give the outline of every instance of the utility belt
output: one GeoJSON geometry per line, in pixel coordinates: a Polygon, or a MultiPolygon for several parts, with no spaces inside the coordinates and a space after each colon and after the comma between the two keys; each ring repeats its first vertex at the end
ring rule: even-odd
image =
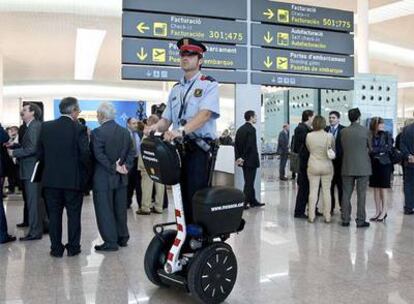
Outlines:
{"type": "Polygon", "coordinates": [[[194,134],[190,134],[185,136],[184,141],[184,145],[186,152],[195,152],[196,150],[200,150],[206,153],[208,153],[212,152],[216,149],[217,141],[210,138],[204,137],[198,137],[194,134]]]}

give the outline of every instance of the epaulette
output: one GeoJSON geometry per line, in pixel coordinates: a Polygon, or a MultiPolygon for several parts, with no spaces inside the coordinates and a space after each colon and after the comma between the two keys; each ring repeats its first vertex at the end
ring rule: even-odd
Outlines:
{"type": "Polygon", "coordinates": [[[205,81],[216,82],[216,81],[213,77],[205,75],[202,75],[200,78],[200,80],[205,81]]]}

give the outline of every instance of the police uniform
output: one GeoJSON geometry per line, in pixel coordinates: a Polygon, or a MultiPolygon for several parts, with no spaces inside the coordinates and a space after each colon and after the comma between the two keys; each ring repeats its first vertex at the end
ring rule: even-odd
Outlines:
{"type": "MultiPolygon", "coordinates": [[[[173,88],[170,93],[167,106],[162,117],[173,123],[173,129],[175,130],[183,126],[194,118],[201,110],[209,110],[212,114],[210,119],[201,127],[189,135],[193,135],[197,138],[208,142],[217,139],[216,119],[220,117],[219,102],[219,89],[218,84],[212,77],[206,76],[199,72],[193,78],[188,80],[183,77],[173,88]]],[[[181,183],[184,208],[187,223],[192,222],[192,198],[196,191],[208,186],[209,165],[210,161],[210,154],[201,149],[195,142],[194,139],[186,140],[185,151],[182,161],[182,178],[181,183]]],[[[177,44],[180,50],[201,50],[205,51],[205,47],[199,42],[193,39],[182,39],[177,44]]]]}

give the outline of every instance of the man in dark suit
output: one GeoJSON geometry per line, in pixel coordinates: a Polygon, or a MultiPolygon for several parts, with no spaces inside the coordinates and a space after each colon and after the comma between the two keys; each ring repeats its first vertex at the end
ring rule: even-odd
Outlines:
{"type": "Polygon", "coordinates": [[[294,132],[294,137],[293,152],[298,154],[299,160],[299,169],[297,182],[298,186],[294,216],[296,218],[308,218],[305,214],[306,206],[308,202],[309,196],[309,182],[307,174],[307,165],[309,157],[309,152],[306,146],[306,137],[309,132],[311,132],[311,127],[313,120],[314,116],[314,112],[311,110],[305,110],[302,114],[302,120],[296,128],[294,132]]]}
{"type": "Polygon", "coordinates": [[[141,173],[138,169],[138,157],[140,153],[140,148],[141,138],[138,132],[138,119],[131,117],[127,121],[127,128],[129,132],[135,148],[136,150],[136,155],[134,159],[133,167],[129,170],[128,179],[128,189],[127,204],[128,208],[131,208],[133,195],[135,191],[136,196],[136,200],[138,205],[138,209],[137,213],[139,214],[141,210],[141,206],[142,192],[141,184],[142,182],[141,173]]]}
{"type": "Polygon", "coordinates": [[[336,203],[335,196],[335,186],[338,190],[338,202],[340,207],[342,207],[342,196],[343,192],[342,187],[342,177],[341,173],[342,161],[342,157],[343,151],[342,153],[341,138],[341,130],[345,128],[344,126],[340,124],[340,113],[336,111],[331,111],[329,114],[329,124],[331,125],[326,127],[325,131],[332,134],[335,139],[335,149],[336,157],[333,161],[334,173],[331,185],[331,213],[333,214],[335,207],[336,203]]]}
{"type": "Polygon", "coordinates": [[[371,162],[369,154],[371,149],[371,146],[369,130],[360,124],[360,118],[361,114],[359,108],[349,109],[348,115],[351,125],[345,128],[341,131],[341,143],[343,151],[342,167],[341,171],[342,175],[343,190],[342,205],[342,226],[347,227],[350,223],[352,207],[351,202],[352,193],[356,183],[357,199],[357,213],[356,222],[358,229],[371,226],[366,220],[366,194],[368,186],[369,177],[372,173],[371,162]]]}
{"type": "Polygon", "coordinates": [[[95,167],[93,183],[93,196],[98,226],[99,231],[104,242],[103,244],[94,246],[96,251],[114,251],[118,250],[118,246],[125,247],[129,239],[129,235],[127,223],[127,196],[128,172],[133,166],[134,158],[136,154],[130,134],[126,129],[120,126],[114,121],[115,117],[115,110],[112,104],[108,103],[102,103],[97,110],[97,114],[98,120],[101,126],[93,131],[91,135],[91,140],[92,148],[95,160],[95,167]]]}
{"type": "Polygon", "coordinates": [[[42,238],[43,232],[45,228],[43,223],[46,216],[46,212],[44,203],[41,199],[40,184],[36,182],[31,183],[31,179],[37,159],[37,152],[39,136],[41,131],[41,124],[40,119],[42,115],[41,109],[34,102],[23,106],[22,117],[27,127],[27,129],[21,141],[21,147],[10,151],[10,155],[18,159],[20,167],[20,177],[23,182],[28,211],[28,215],[29,229],[27,235],[19,239],[22,241],[38,240],[42,238]]]}
{"type": "Polygon", "coordinates": [[[400,138],[399,147],[396,142],[396,147],[400,149],[404,159],[403,164],[403,170],[404,178],[403,182],[404,200],[404,215],[414,215],[414,124],[409,122],[404,128],[401,134],[400,138]]]}
{"type": "Polygon", "coordinates": [[[252,207],[260,207],[265,205],[264,203],[260,203],[256,198],[254,186],[257,168],[260,167],[260,163],[257,145],[256,130],[253,125],[257,122],[255,111],[249,111],[245,112],[244,116],[246,123],[237,130],[235,140],[235,154],[236,164],[242,168],[245,182],[244,186],[245,202],[245,208],[248,209],[248,203],[252,207]]]}
{"type": "Polygon", "coordinates": [[[55,257],[62,257],[65,248],[66,246],[68,256],[73,256],[78,255],[81,251],[80,247],[81,229],[81,213],[84,191],[87,184],[90,168],[91,160],[87,132],[86,128],[77,121],[80,111],[79,105],[77,99],[72,97],[67,97],[61,100],[59,107],[61,117],[55,120],[44,123],[40,134],[38,158],[43,165],[42,183],[44,190],[44,195],[48,208],[50,221],[49,228],[49,232],[51,243],[51,250],[50,254],[55,257]],[[64,246],[62,243],[62,215],[65,207],[68,219],[68,244],[64,246]]]}
{"type": "MultiPolygon", "coordinates": [[[[24,203],[23,216],[23,222],[16,225],[19,229],[20,228],[28,227],[28,215],[27,200],[24,189],[24,183],[22,182],[20,177],[19,175],[19,180],[21,181],[22,193],[24,203]]],[[[27,130],[27,126],[23,121],[23,124],[19,127],[18,136],[18,144],[20,145],[22,144],[22,140],[27,130]]],[[[17,164],[19,168],[20,168],[20,164],[17,160],[17,164]]],[[[23,113],[21,110],[20,116],[23,117],[23,113]]],[[[20,170],[20,169],[18,170],[20,176],[20,170]]]]}
{"type": "MultiPolygon", "coordinates": [[[[0,244],[11,242],[16,240],[16,238],[8,234],[8,229],[3,202],[3,187],[0,187],[0,244]]],[[[0,149],[0,179],[4,178],[5,174],[5,153],[3,149],[0,149]]],[[[8,141],[9,137],[7,133],[1,125],[0,126],[0,145],[2,145],[8,141]]]]}
{"type": "Polygon", "coordinates": [[[289,124],[284,124],[283,126],[283,130],[279,133],[278,142],[277,152],[280,156],[279,176],[280,180],[285,181],[289,180],[288,179],[285,174],[285,169],[286,165],[289,155],[289,124]]]}

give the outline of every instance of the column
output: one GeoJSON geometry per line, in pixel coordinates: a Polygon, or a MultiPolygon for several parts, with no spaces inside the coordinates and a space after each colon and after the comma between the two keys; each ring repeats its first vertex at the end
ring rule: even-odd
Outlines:
{"type": "MultiPolygon", "coordinates": [[[[245,111],[250,110],[255,111],[257,118],[257,122],[255,126],[257,137],[257,144],[260,157],[261,149],[261,140],[260,142],[261,134],[261,85],[253,85],[250,83],[251,57],[251,43],[250,39],[251,35],[251,1],[255,0],[247,0],[247,5],[248,9],[247,16],[247,35],[248,39],[247,46],[247,60],[248,64],[247,68],[248,72],[248,84],[236,84],[235,103],[235,127],[237,129],[245,123],[244,116],[245,111]]],[[[236,166],[234,179],[236,188],[243,189],[244,183],[242,169],[236,166]]],[[[261,202],[261,171],[259,167],[256,176],[255,187],[256,195],[256,199],[261,202]]]]}
{"type": "Polygon", "coordinates": [[[358,0],[357,5],[357,29],[356,38],[358,66],[357,73],[370,73],[369,60],[369,0],[358,0]]]}

